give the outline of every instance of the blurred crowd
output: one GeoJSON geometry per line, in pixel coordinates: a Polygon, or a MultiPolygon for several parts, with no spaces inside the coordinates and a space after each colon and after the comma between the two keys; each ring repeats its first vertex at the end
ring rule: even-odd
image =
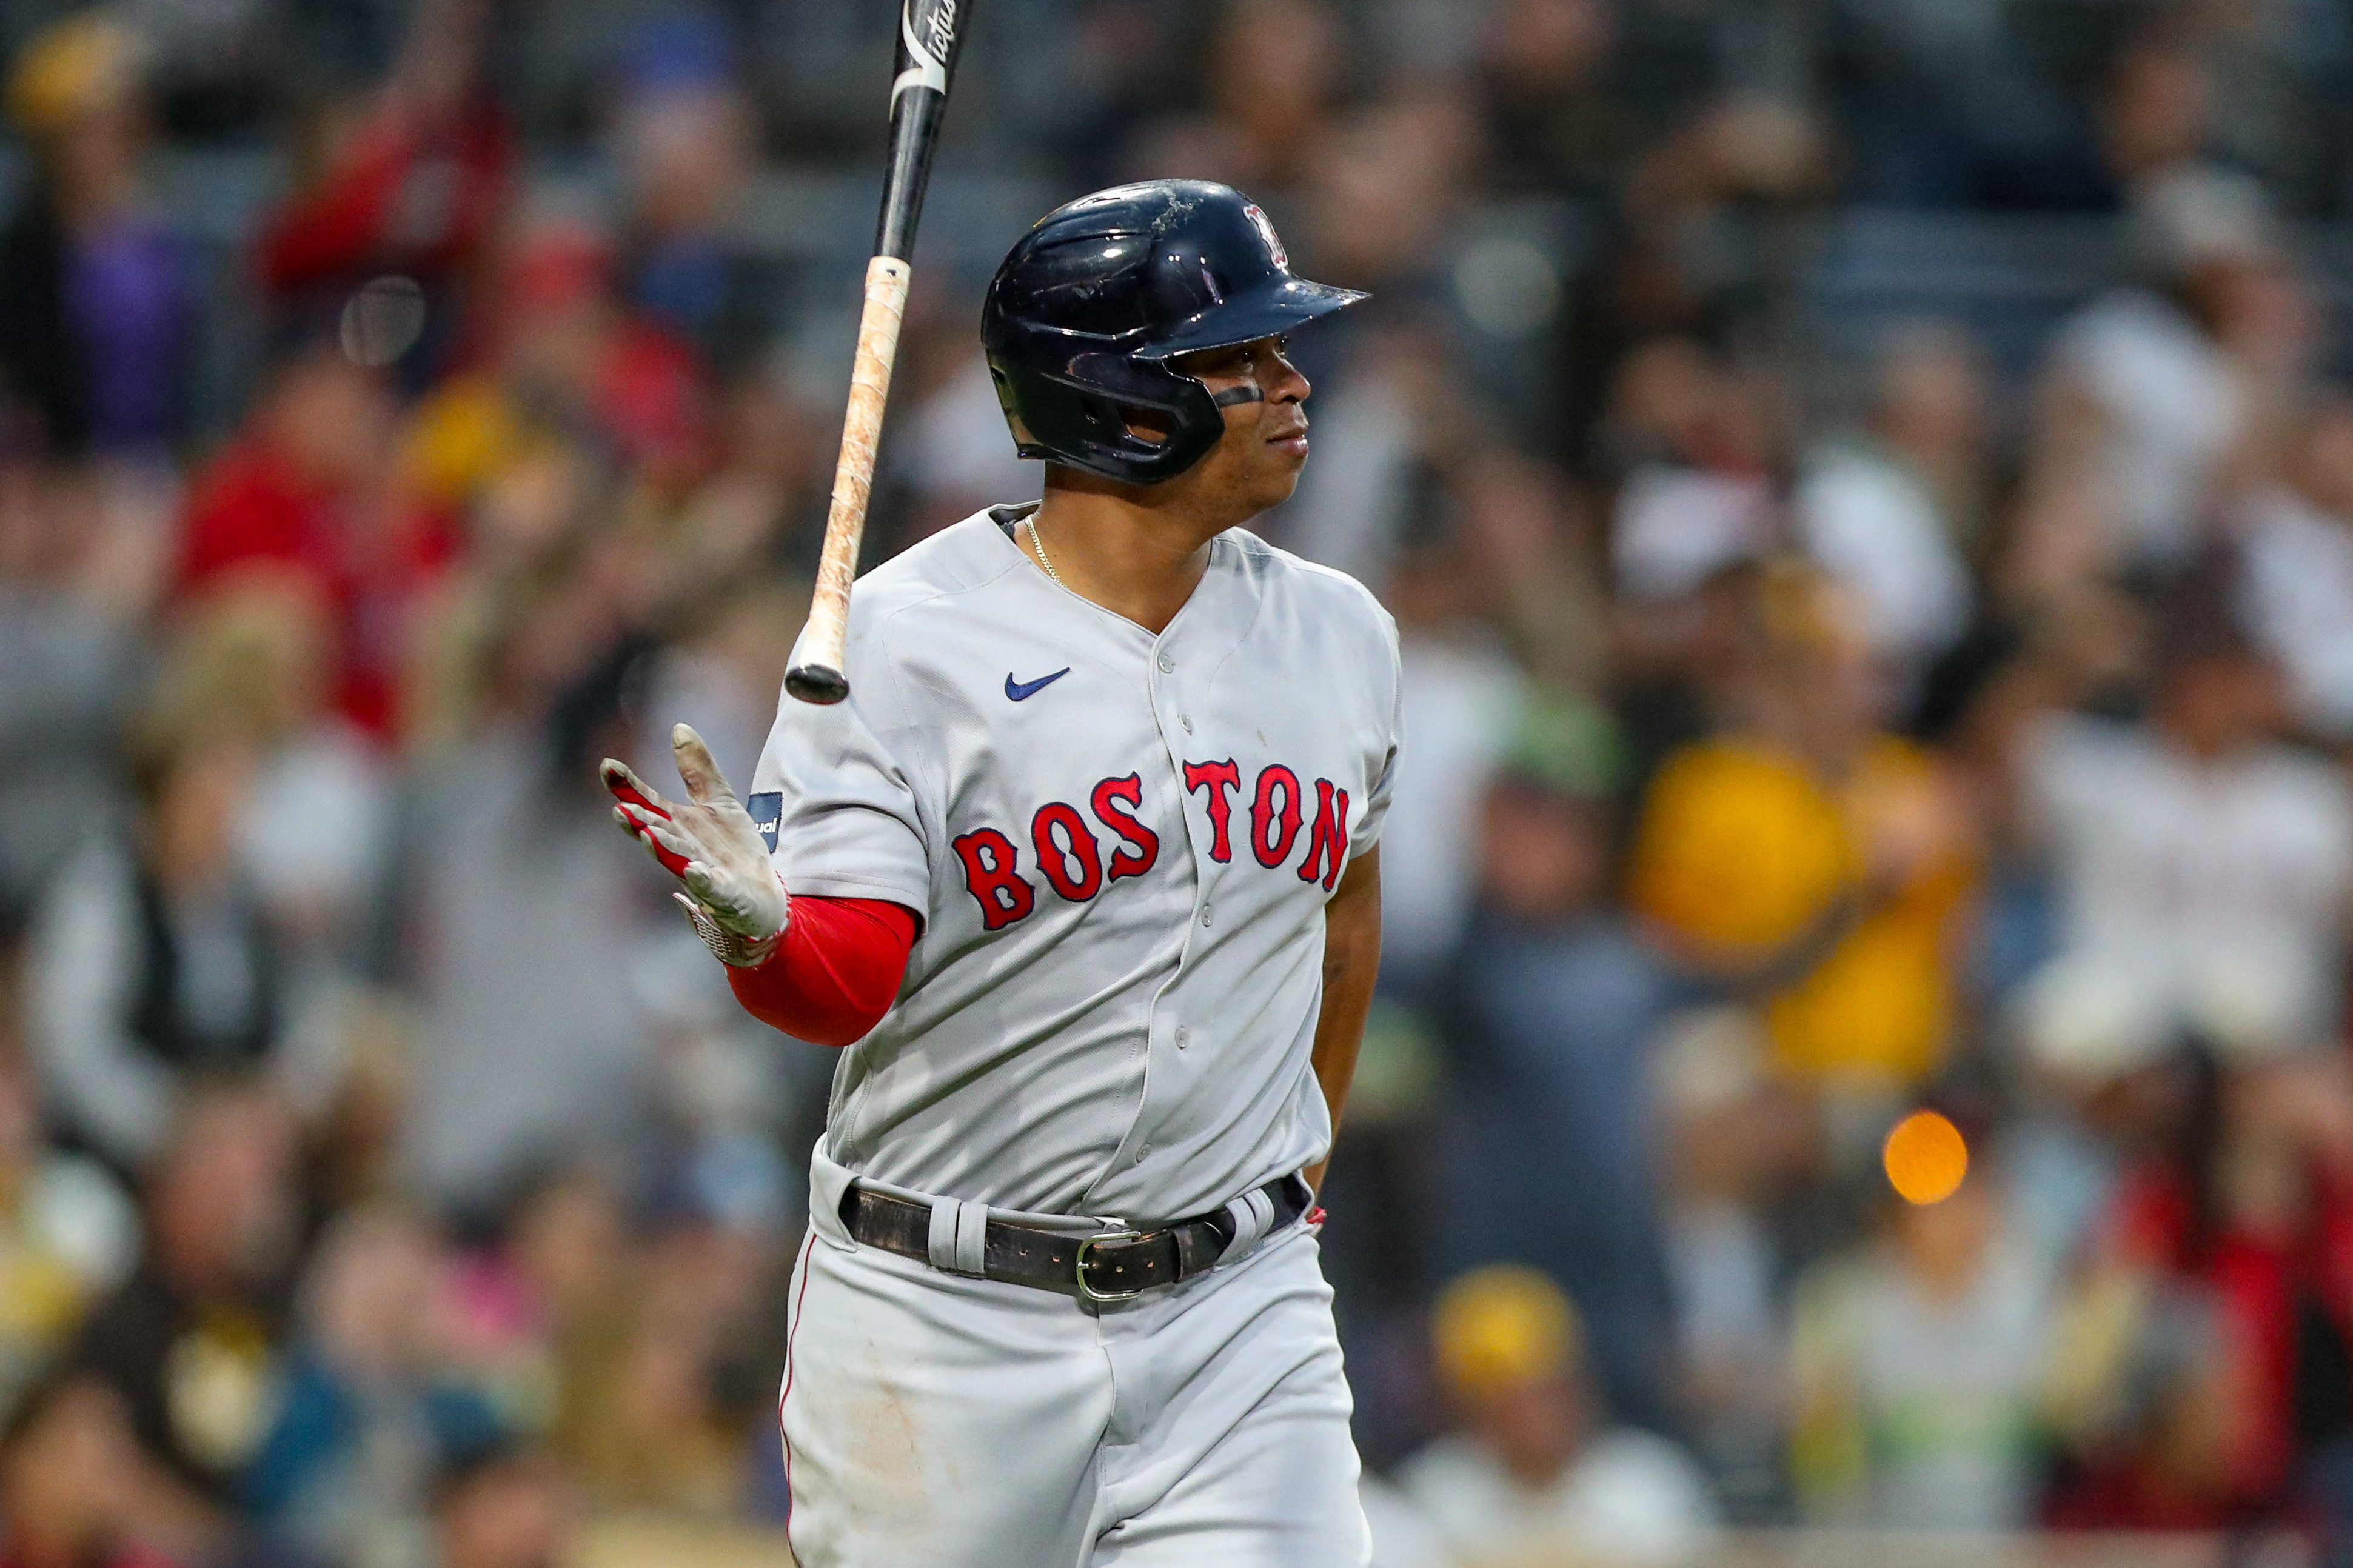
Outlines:
{"type": "MultiPolygon", "coordinates": [[[[1315,384],[1316,459],[1268,535],[1375,585],[1402,630],[1408,751],[1385,843],[1385,980],[1324,1203],[1380,1560],[1406,1568],[1564,1542],[1604,1560],[1664,1562],[1728,1526],[2353,1531],[2353,1065],[2346,1040],[2353,807],[2353,392],[2315,237],[2353,209],[2353,22],[2324,0],[988,0],[953,116],[939,183],[1015,180],[1036,209],[1136,174],[1220,178],[1266,204],[1306,273],[1377,296],[1295,345],[1315,384]],[[2073,216],[2108,275],[2010,365],[1965,316],[1893,320],[1836,354],[1807,290],[1824,226],[1853,210],[2073,216]],[[1958,1131],[1968,1170],[1938,1202],[1898,1195],[1882,1143],[1921,1109],[1958,1131]]],[[[0,223],[0,1551],[10,1568],[547,1568],[597,1510],[776,1520],[785,1505],[773,1415],[785,1291],[833,1058],[753,1025],[599,803],[596,759],[658,760],[679,718],[746,777],[805,603],[847,373],[850,289],[748,216],[779,171],[873,173],[893,7],[511,0],[7,6],[8,209],[0,223]],[[166,184],[193,151],[266,152],[279,181],[226,268],[207,264],[166,184]]],[[[1041,482],[1012,456],[976,346],[977,279],[945,267],[917,289],[867,559],[1041,482]]],[[[1018,229],[924,242],[1000,254],[1018,229]]]]}

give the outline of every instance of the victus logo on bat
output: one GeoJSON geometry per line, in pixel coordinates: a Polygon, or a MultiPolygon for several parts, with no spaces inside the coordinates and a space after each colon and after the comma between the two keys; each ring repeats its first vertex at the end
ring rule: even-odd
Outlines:
{"type": "MultiPolygon", "coordinates": [[[[927,32],[930,54],[944,63],[954,48],[957,7],[956,0],[938,0],[927,17],[927,32]]],[[[911,0],[910,9],[914,9],[915,0],[911,0]]]]}
{"type": "Polygon", "coordinates": [[[944,95],[948,86],[948,67],[955,49],[960,0],[907,0],[902,9],[902,51],[910,62],[894,82],[892,102],[894,109],[900,95],[912,88],[925,88],[944,95]]]}

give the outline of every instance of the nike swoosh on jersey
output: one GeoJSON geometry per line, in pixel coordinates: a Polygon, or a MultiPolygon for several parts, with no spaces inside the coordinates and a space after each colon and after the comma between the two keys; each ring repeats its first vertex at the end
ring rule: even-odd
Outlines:
{"type": "Polygon", "coordinates": [[[1025,700],[1071,671],[1070,666],[1028,683],[1017,682],[1010,671],[1006,677],[1005,694],[1010,701],[1018,702],[1025,700]]]}

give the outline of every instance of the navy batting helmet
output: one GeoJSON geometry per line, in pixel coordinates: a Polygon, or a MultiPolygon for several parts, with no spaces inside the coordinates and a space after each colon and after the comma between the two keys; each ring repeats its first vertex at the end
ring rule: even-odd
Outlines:
{"type": "Polygon", "coordinates": [[[1205,385],[1165,363],[1174,356],[1275,336],[1366,296],[1298,279],[1265,214],[1229,186],[1198,181],[1155,181],[1112,188],[1066,205],[1039,220],[1013,248],[991,282],[983,311],[983,342],[990,372],[1019,452],[1129,483],[1152,484],[1177,477],[1207,455],[1224,433],[1223,414],[1205,385]],[[1129,410],[1157,416],[1168,425],[1165,440],[1139,437],[1129,428],[1129,410]]]}

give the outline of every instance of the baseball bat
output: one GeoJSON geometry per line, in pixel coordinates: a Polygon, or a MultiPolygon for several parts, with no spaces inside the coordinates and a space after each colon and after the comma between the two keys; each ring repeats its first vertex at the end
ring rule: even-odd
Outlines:
{"type": "Polygon", "coordinates": [[[808,617],[791,654],[785,683],[789,695],[806,703],[838,704],[850,692],[844,667],[848,615],[898,340],[912,277],[912,255],[936,141],[973,0],[902,0],[890,117],[890,150],[874,253],[867,270],[854,368],[818,576],[808,617]]]}

